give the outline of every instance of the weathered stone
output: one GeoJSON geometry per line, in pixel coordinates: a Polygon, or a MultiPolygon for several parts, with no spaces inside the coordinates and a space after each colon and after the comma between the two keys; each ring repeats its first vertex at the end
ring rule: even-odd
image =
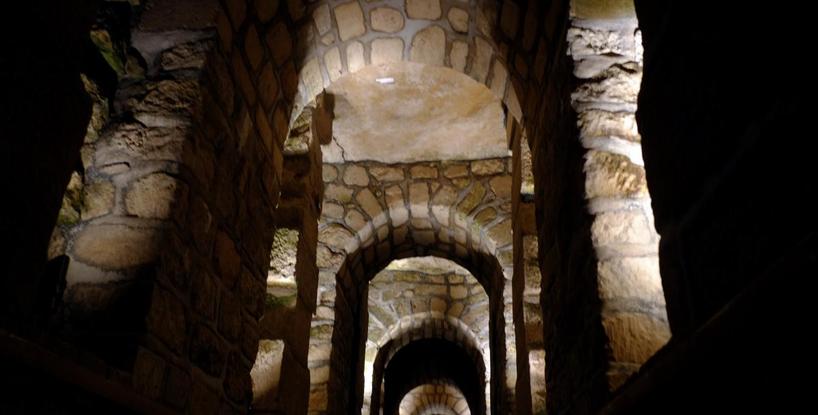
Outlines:
{"type": "Polygon", "coordinates": [[[344,171],[344,175],[343,179],[345,184],[349,185],[362,186],[367,186],[369,183],[369,178],[367,172],[367,170],[363,167],[355,165],[351,165],[346,167],[344,171]]]}
{"type": "Polygon", "coordinates": [[[370,12],[371,26],[373,30],[382,32],[393,33],[401,31],[404,26],[404,19],[400,11],[390,7],[377,7],[370,12]]]}
{"type": "Polygon", "coordinates": [[[397,167],[384,167],[377,166],[369,168],[369,170],[373,177],[377,179],[378,181],[387,182],[401,181],[404,180],[404,173],[402,169],[397,167]]]}
{"type": "Polygon", "coordinates": [[[429,204],[429,193],[428,184],[421,182],[423,183],[412,183],[409,188],[409,201],[412,217],[417,218],[427,219],[429,216],[428,202],[429,204]]]}
{"type": "Polygon", "coordinates": [[[321,68],[317,58],[313,58],[305,63],[300,75],[304,88],[304,98],[310,101],[322,91],[324,86],[323,83],[323,77],[321,73],[321,68]]]}
{"type": "Polygon", "coordinates": [[[438,170],[434,166],[420,165],[415,166],[411,167],[410,172],[410,176],[414,179],[421,179],[438,178],[438,170]]]}
{"type": "Polygon", "coordinates": [[[490,228],[487,233],[487,236],[495,243],[497,247],[505,246],[511,244],[512,240],[512,225],[510,219],[506,219],[490,228]]]}
{"type": "Polygon", "coordinates": [[[162,230],[155,228],[137,228],[124,225],[108,224],[86,226],[75,239],[72,251],[73,257],[86,263],[109,269],[118,269],[127,268],[148,263],[156,260],[159,252],[162,230]]]}
{"type": "Polygon", "coordinates": [[[383,211],[381,206],[377,199],[371,191],[367,188],[360,191],[356,197],[357,201],[361,207],[367,214],[373,220],[377,218],[383,211]]]}
{"type": "Polygon", "coordinates": [[[648,192],[644,168],[631,163],[627,156],[599,151],[590,151],[586,159],[585,168],[586,177],[585,186],[587,198],[602,197],[648,197],[648,192]]]}
{"type": "Polygon", "coordinates": [[[504,166],[505,164],[503,160],[495,159],[490,159],[486,160],[479,160],[473,161],[471,165],[471,169],[472,173],[479,176],[495,174],[502,173],[504,170],[504,166]]]}
{"type": "Polygon", "coordinates": [[[343,204],[349,203],[352,199],[353,190],[347,187],[337,185],[333,184],[329,184],[326,188],[324,195],[326,200],[341,202],[339,203],[343,204]]]}
{"type": "Polygon", "coordinates": [[[371,61],[373,65],[377,65],[394,62],[398,62],[402,60],[404,43],[402,39],[398,38],[379,38],[372,41],[371,46],[371,61]]]}
{"type": "Polygon", "coordinates": [[[335,7],[334,11],[341,41],[345,41],[363,35],[366,31],[364,20],[363,12],[358,1],[353,1],[341,4],[335,7]]]}
{"type": "Polygon", "coordinates": [[[455,178],[459,178],[468,176],[469,172],[469,168],[467,164],[455,164],[446,166],[443,172],[444,176],[451,179],[455,178]]]}
{"type": "Polygon", "coordinates": [[[335,203],[325,202],[322,206],[322,215],[329,218],[334,219],[341,219],[344,214],[344,210],[342,206],[335,203]]]}
{"type": "Polygon", "coordinates": [[[337,178],[338,174],[337,168],[328,164],[323,164],[322,169],[322,178],[324,182],[332,182],[337,178]]]}
{"type": "Polygon", "coordinates": [[[324,63],[331,82],[338,80],[343,74],[343,66],[341,60],[340,52],[338,47],[333,47],[324,54],[324,63]]]}
{"type": "Polygon", "coordinates": [[[319,240],[336,250],[343,249],[353,236],[350,232],[340,225],[331,225],[322,229],[319,233],[319,240]]]}
{"type": "Polygon", "coordinates": [[[402,191],[399,186],[391,186],[385,190],[386,198],[386,202],[389,208],[390,219],[393,226],[398,227],[404,225],[408,220],[409,212],[405,205],[402,191]]]}
{"type": "Polygon", "coordinates": [[[356,231],[362,229],[367,222],[365,218],[362,213],[357,210],[351,210],[347,212],[344,218],[344,222],[348,225],[349,228],[356,231]]]}
{"type": "Polygon", "coordinates": [[[592,80],[581,84],[570,96],[577,107],[587,106],[592,108],[597,104],[616,105],[630,105],[635,105],[637,98],[642,77],[641,70],[634,65],[620,65],[609,68],[592,80]]]}
{"type": "Polygon", "coordinates": [[[331,29],[332,25],[329,6],[325,4],[320,6],[313,11],[313,19],[317,28],[319,35],[323,35],[331,29]]]}
{"type": "Polygon", "coordinates": [[[482,183],[478,182],[475,182],[468,192],[460,202],[458,205],[458,210],[463,213],[466,214],[470,213],[482,200],[485,195],[486,190],[482,183]]]}
{"type": "Polygon", "coordinates": [[[450,55],[450,64],[453,69],[461,72],[465,72],[466,65],[469,51],[468,43],[458,40],[452,41],[452,47],[450,55]]]}
{"type": "Polygon", "coordinates": [[[652,228],[644,213],[640,210],[634,210],[632,211],[621,211],[605,212],[597,215],[592,225],[591,232],[593,242],[595,246],[603,246],[615,244],[650,244],[653,240],[652,228]]]}
{"type": "Polygon", "coordinates": [[[618,313],[603,316],[603,325],[608,338],[608,343],[614,360],[618,362],[627,362],[640,364],[645,362],[661,348],[670,339],[670,333],[667,323],[643,314],[635,313],[618,313]]]}
{"type": "Polygon", "coordinates": [[[445,57],[446,39],[445,33],[442,28],[435,26],[431,26],[417,32],[412,41],[411,50],[411,61],[434,65],[443,65],[445,57]]]}
{"type": "Polygon", "coordinates": [[[348,45],[346,50],[348,70],[351,74],[352,73],[356,72],[366,66],[364,58],[364,48],[361,43],[356,41],[357,42],[352,42],[348,45]]]}
{"type": "Polygon", "coordinates": [[[506,68],[500,60],[495,60],[492,70],[491,90],[494,95],[500,99],[504,99],[505,95],[506,83],[508,75],[506,68]]]}
{"type": "Polygon", "coordinates": [[[645,257],[628,257],[603,261],[598,262],[599,288],[600,295],[604,299],[631,299],[643,303],[652,303],[660,305],[664,304],[664,297],[659,270],[658,258],[653,256],[645,257]]]}
{"type": "Polygon", "coordinates": [[[450,294],[452,299],[458,300],[466,298],[468,294],[468,292],[467,288],[461,285],[457,285],[459,286],[452,286],[450,289],[450,294]]]}
{"type": "Polygon", "coordinates": [[[499,198],[510,198],[512,193],[512,176],[499,176],[491,179],[489,183],[491,188],[495,195],[499,198]]]}
{"type": "Polygon", "coordinates": [[[493,52],[491,44],[479,37],[475,37],[475,52],[470,75],[476,80],[481,83],[486,81],[493,52]]]}
{"type": "Polygon", "coordinates": [[[578,123],[580,130],[580,136],[584,139],[609,138],[612,137],[634,142],[640,142],[641,138],[638,131],[635,114],[623,112],[611,112],[600,110],[588,110],[580,113],[578,123]]]}
{"type": "Polygon", "coordinates": [[[436,20],[440,18],[442,14],[440,4],[440,0],[406,0],[406,11],[410,19],[415,19],[436,20]]]}
{"type": "Polygon", "coordinates": [[[489,207],[481,210],[475,215],[474,222],[481,227],[485,227],[487,225],[497,217],[497,211],[493,208],[489,207]]]}
{"type": "MultiPolygon", "coordinates": [[[[175,178],[162,173],[157,173],[146,176],[138,180],[130,186],[125,198],[125,204],[128,212],[139,217],[154,218],[168,218],[177,200],[184,202],[187,197],[187,186],[175,178]]],[[[183,209],[184,204],[180,204],[183,209]]]]}
{"type": "Polygon", "coordinates": [[[453,29],[458,32],[464,33],[468,33],[469,23],[469,15],[467,11],[461,8],[457,7],[453,7],[449,9],[447,17],[450,24],[453,29]]]}
{"type": "Polygon", "coordinates": [[[80,213],[83,220],[87,220],[107,214],[112,210],[114,204],[115,188],[109,181],[96,181],[86,184],[82,189],[83,195],[82,199],[83,207],[80,213]]]}

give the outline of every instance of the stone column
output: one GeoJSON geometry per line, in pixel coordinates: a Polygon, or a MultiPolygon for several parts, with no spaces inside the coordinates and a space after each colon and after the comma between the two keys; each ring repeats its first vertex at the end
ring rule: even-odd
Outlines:
{"type": "Polygon", "coordinates": [[[578,117],[579,137],[585,150],[585,195],[592,218],[591,237],[597,258],[598,294],[601,301],[602,322],[609,350],[607,375],[609,388],[614,391],[670,338],[658,262],[658,247],[659,237],[654,228],[650,199],[645,178],[640,141],[635,122],[636,103],[642,71],[641,38],[631,4],[609,9],[587,7],[583,1],[573,3],[571,25],[568,31],[569,52],[574,61],[574,74],[579,82],[571,100],[578,117]]]}

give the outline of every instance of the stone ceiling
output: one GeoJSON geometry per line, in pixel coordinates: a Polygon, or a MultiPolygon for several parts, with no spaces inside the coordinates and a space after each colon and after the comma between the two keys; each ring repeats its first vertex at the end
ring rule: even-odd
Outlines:
{"type": "Polygon", "coordinates": [[[407,62],[368,66],[355,73],[347,75],[332,84],[327,90],[335,95],[335,116],[332,142],[322,148],[324,161],[331,163],[368,160],[389,163],[437,160],[467,160],[508,156],[505,136],[504,115],[500,100],[493,95],[489,89],[461,73],[447,68],[407,62]],[[394,83],[378,83],[382,78],[392,78],[394,83]]]}

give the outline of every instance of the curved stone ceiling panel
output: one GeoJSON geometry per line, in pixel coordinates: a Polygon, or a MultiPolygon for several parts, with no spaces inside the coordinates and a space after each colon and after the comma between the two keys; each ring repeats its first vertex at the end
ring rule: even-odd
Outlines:
{"type": "Polygon", "coordinates": [[[335,118],[333,126],[333,141],[323,147],[324,161],[332,163],[370,160],[388,163],[436,160],[467,160],[508,156],[505,138],[504,115],[500,100],[487,88],[461,73],[447,68],[407,62],[367,66],[356,73],[347,75],[332,84],[327,90],[335,96],[335,118]]]}

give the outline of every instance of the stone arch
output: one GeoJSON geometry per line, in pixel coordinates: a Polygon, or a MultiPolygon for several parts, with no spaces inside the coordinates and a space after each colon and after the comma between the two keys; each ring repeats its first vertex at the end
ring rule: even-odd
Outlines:
{"type": "MultiPolygon", "coordinates": [[[[382,407],[384,370],[394,355],[404,347],[414,341],[425,339],[438,339],[448,341],[458,345],[473,362],[479,378],[477,382],[487,387],[491,379],[490,351],[488,345],[483,345],[469,326],[460,319],[435,312],[430,312],[402,317],[379,341],[375,359],[373,363],[372,384],[372,392],[370,406],[370,413],[377,414],[382,407]]],[[[488,389],[485,397],[486,403],[486,408],[490,407],[490,396],[488,389]]]]}
{"type": "Polygon", "coordinates": [[[370,65],[409,61],[450,68],[466,75],[489,88],[496,97],[501,100],[515,119],[522,120],[522,112],[515,84],[510,81],[510,69],[500,48],[495,44],[492,20],[497,16],[494,8],[480,2],[454,3],[435,1],[388,1],[376,4],[360,0],[354,0],[337,4],[326,1],[320,1],[304,9],[299,33],[308,39],[301,45],[303,58],[297,69],[299,81],[293,114],[293,118],[323,90],[342,77],[370,65]]]}
{"type": "MultiPolygon", "coordinates": [[[[505,159],[489,159],[470,162],[427,162],[403,165],[376,165],[367,167],[357,164],[325,165],[326,189],[318,252],[321,283],[321,309],[327,318],[315,318],[313,324],[311,367],[314,373],[322,373],[313,379],[313,397],[340,395],[327,390],[332,384],[333,372],[325,367],[337,348],[332,339],[341,325],[337,318],[348,319],[357,314],[365,318],[361,311],[353,312],[348,306],[362,303],[364,289],[369,279],[393,259],[414,256],[432,255],[450,259],[470,269],[492,295],[490,301],[498,321],[492,322],[490,330],[503,330],[505,342],[494,348],[514,350],[513,323],[511,319],[511,230],[509,217],[508,164],[505,159]],[[435,175],[419,174],[419,168],[435,171],[435,175]]],[[[496,366],[492,372],[501,374],[514,364],[498,353],[492,364],[496,366]]],[[[364,350],[337,350],[339,354],[362,355],[364,350]]],[[[339,403],[333,402],[312,410],[323,411],[339,403]]],[[[359,385],[358,395],[363,395],[363,385],[359,385]]],[[[348,363],[337,367],[350,368],[353,363],[348,363]]],[[[492,387],[501,388],[499,379],[492,387]]]]}
{"type": "Polygon", "coordinates": [[[372,413],[394,414],[399,412],[400,403],[407,394],[418,386],[429,384],[444,384],[455,385],[463,394],[472,413],[487,414],[484,399],[484,385],[479,383],[482,376],[467,355],[461,344],[437,338],[418,338],[401,347],[385,365],[383,389],[383,397],[377,407],[373,404],[372,413]]]}
{"type": "Polygon", "coordinates": [[[457,415],[470,415],[471,413],[465,398],[460,390],[455,385],[440,383],[431,383],[424,385],[418,386],[407,393],[402,400],[400,406],[400,415],[419,415],[434,414],[457,415]]]}

